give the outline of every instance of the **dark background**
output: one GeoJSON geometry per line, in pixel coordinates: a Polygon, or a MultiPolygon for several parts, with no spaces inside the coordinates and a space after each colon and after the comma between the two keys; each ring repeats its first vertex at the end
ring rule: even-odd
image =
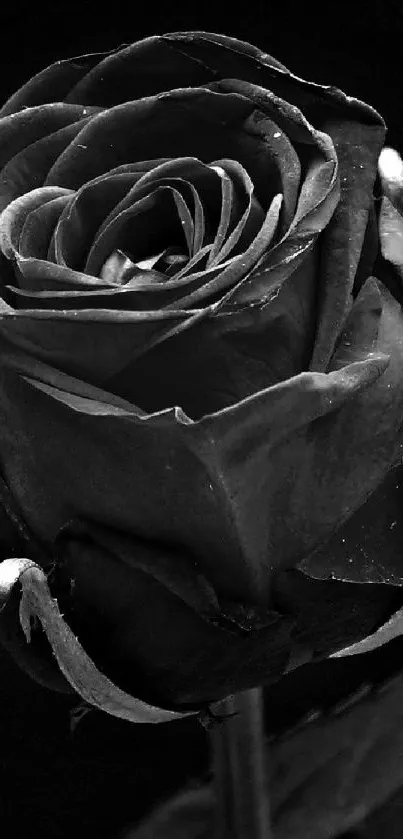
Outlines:
{"type": "MultiPolygon", "coordinates": [[[[324,84],[335,85],[375,106],[383,115],[389,128],[387,142],[403,149],[403,74],[402,70],[403,8],[400,0],[372,6],[362,3],[334,3],[247,2],[245,11],[229,12],[217,3],[164,4],[163,9],[151,2],[132,4],[118,0],[103,6],[90,0],[65,4],[15,3],[2,10],[0,41],[0,97],[2,101],[29,77],[54,60],[93,51],[107,50],[151,34],[186,29],[202,29],[229,34],[250,41],[279,59],[297,74],[324,84]]],[[[0,649],[0,823],[10,839],[39,834],[44,839],[82,839],[114,839],[128,822],[138,820],[162,797],[174,791],[189,778],[208,772],[208,751],[205,730],[194,721],[158,726],[133,726],[93,711],[84,717],[72,734],[69,713],[78,701],[52,693],[32,683],[0,649]]],[[[359,662],[316,665],[306,668],[271,696],[271,710],[267,725],[272,730],[292,722],[312,705],[335,701],[339,692],[359,685],[371,670],[372,678],[380,678],[386,661],[377,653],[359,662]]],[[[384,823],[382,813],[364,835],[392,837],[392,822],[384,823]]],[[[402,647],[397,641],[389,651],[387,666],[391,671],[401,665],[402,647]]]]}

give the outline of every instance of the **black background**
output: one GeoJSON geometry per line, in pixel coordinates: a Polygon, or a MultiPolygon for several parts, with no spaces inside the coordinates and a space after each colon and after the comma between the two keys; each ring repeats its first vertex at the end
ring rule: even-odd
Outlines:
{"type": "MultiPolygon", "coordinates": [[[[151,34],[186,29],[202,29],[229,34],[250,41],[276,57],[297,74],[323,84],[335,85],[375,106],[385,118],[388,128],[387,143],[403,149],[403,6],[399,0],[378,5],[329,2],[291,5],[287,2],[248,3],[230,12],[218,3],[165,4],[162,8],[152,2],[127,4],[117,0],[102,7],[91,0],[65,4],[15,3],[2,10],[0,41],[0,100],[4,100],[24,81],[54,60],[93,51],[107,50],[151,34]]],[[[48,692],[21,673],[4,652],[0,651],[0,821],[5,838],[39,835],[45,839],[117,838],[124,825],[141,818],[157,800],[178,788],[187,779],[208,771],[208,747],[204,729],[194,721],[160,726],[133,726],[91,711],[71,733],[70,712],[77,700],[48,692]]],[[[294,720],[307,706],[335,700],[341,683],[354,689],[370,670],[374,678],[386,665],[378,652],[362,662],[316,665],[291,678],[271,699],[271,716],[267,723],[272,730],[294,720]]],[[[401,661],[402,646],[396,641],[387,656],[391,670],[401,661]]],[[[378,820],[377,827],[368,827],[365,836],[376,836],[375,829],[392,838],[391,820],[387,825],[378,820]]]]}

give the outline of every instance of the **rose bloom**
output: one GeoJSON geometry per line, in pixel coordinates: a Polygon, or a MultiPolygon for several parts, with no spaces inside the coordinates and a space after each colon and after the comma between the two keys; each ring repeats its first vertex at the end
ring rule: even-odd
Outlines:
{"type": "MultiPolygon", "coordinates": [[[[327,555],[329,543],[401,460],[403,397],[403,322],[400,303],[373,271],[378,239],[373,190],[385,132],[383,120],[372,108],[334,88],[303,81],[259,49],[226,36],[197,32],[151,37],[107,54],[94,54],[57,62],[32,78],[0,110],[0,219],[1,277],[0,449],[3,505],[2,556],[31,556],[42,566],[65,619],[98,668],[127,693],[169,708],[194,708],[238,690],[278,679],[289,667],[332,651],[371,632],[389,609],[389,588],[314,581],[295,566],[313,556],[327,555]],[[344,605],[336,632],[337,609],[329,610],[338,597],[344,605]]],[[[1,613],[1,639],[30,674],[54,687],[66,687],[42,632],[34,630],[29,648],[20,632],[16,591],[1,613]]]]}

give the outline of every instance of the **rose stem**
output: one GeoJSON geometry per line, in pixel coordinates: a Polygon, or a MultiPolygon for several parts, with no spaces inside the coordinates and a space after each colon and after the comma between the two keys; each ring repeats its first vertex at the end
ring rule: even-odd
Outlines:
{"type": "Polygon", "coordinates": [[[269,790],[265,757],[263,721],[263,689],[254,688],[223,700],[216,709],[219,715],[234,715],[219,723],[213,724],[211,731],[211,741],[213,756],[213,783],[215,802],[215,828],[214,839],[272,839],[273,835],[270,823],[269,790]]]}

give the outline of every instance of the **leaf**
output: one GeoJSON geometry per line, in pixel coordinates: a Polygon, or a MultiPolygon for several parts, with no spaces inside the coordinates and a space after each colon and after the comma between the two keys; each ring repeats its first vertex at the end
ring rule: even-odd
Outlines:
{"type": "MultiPolygon", "coordinates": [[[[307,724],[297,731],[267,745],[267,795],[271,806],[273,829],[276,839],[335,839],[361,823],[363,819],[387,800],[403,783],[402,745],[403,679],[402,675],[365,699],[341,713],[324,717],[307,724]]],[[[185,791],[159,807],[142,825],[127,829],[121,839],[208,839],[214,834],[214,792],[211,786],[200,786],[185,791]]]]}
{"type": "Polygon", "coordinates": [[[20,605],[20,622],[28,644],[31,639],[32,623],[39,619],[49,641],[62,673],[84,701],[109,714],[135,723],[156,723],[167,722],[183,718],[193,713],[184,714],[151,706],[129,695],[116,686],[102,673],[98,670],[64,620],[59,610],[57,602],[52,596],[49,589],[46,576],[41,568],[29,559],[7,559],[0,563],[0,602],[6,602],[15,584],[19,581],[22,589],[20,605]]]}

